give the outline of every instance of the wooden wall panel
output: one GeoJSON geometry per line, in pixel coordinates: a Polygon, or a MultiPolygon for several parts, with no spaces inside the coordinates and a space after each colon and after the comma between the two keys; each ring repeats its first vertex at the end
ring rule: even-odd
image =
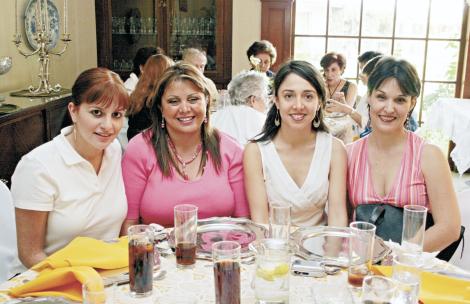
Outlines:
{"type": "Polygon", "coordinates": [[[276,48],[278,57],[276,62],[272,68],[273,71],[277,71],[280,65],[292,57],[293,18],[293,0],[262,0],[261,29],[261,39],[271,41],[276,48]]]}

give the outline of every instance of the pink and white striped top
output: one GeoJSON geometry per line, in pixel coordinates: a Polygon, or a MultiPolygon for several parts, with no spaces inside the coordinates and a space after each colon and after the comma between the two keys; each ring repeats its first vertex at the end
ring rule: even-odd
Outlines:
{"type": "Polygon", "coordinates": [[[399,171],[395,177],[395,181],[389,194],[383,197],[377,194],[373,186],[369,160],[368,155],[368,136],[365,137],[347,146],[348,162],[348,172],[347,185],[349,200],[351,204],[355,207],[360,204],[385,203],[400,207],[410,204],[425,206],[430,209],[425,180],[421,168],[421,161],[422,151],[425,144],[424,140],[412,132],[407,132],[407,142],[399,171]]]}

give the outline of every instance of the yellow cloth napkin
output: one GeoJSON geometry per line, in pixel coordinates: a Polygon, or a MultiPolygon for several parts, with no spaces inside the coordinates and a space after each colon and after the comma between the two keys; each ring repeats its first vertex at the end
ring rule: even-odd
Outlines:
{"type": "MultiPolygon", "coordinates": [[[[423,271],[421,274],[420,300],[425,304],[445,304],[443,303],[451,304],[470,303],[470,281],[462,280],[446,276],[423,271]]],[[[382,275],[390,277],[392,274],[392,266],[373,266],[372,271],[376,274],[382,275]]]]}
{"type": "Polygon", "coordinates": [[[73,240],[65,247],[51,255],[41,262],[32,267],[32,269],[39,272],[45,269],[54,269],[62,267],[75,266],[88,266],[99,269],[114,269],[126,267],[128,266],[128,237],[121,237],[117,242],[111,243],[87,237],[78,237],[73,240]]]}
{"type": "Polygon", "coordinates": [[[20,286],[10,289],[9,295],[15,297],[42,296],[62,296],[74,301],[82,302],[82,284],[87,282],[92,291],[98,291],[103,290],[103,282],[101,277],[96,270],[90,267],[82,266],[76,266],[72,267],[65,267],[54,269],[47,269],[42,271],[35,279],[20,286]]]}

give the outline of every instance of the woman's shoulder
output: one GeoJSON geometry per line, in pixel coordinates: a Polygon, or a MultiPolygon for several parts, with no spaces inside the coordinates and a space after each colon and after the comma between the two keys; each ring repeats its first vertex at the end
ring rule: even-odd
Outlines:
{"type": "Polygon", "coordinates": [[[221,150],[226,151],[238,151],[243,150],[243,148],[240,144],[235,138],[224,132],[219,130],[214,130],[219,137],[219,141],[221,150]]]}

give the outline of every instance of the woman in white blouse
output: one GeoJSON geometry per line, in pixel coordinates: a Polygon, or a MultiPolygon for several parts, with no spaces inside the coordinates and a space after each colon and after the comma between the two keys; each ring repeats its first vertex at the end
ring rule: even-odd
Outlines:
{"type": "Polygon", "coordinates": [[[12,177],[12,186],[11,190],[15,207],[19,257],[22,263],[28,268],[65,246],[77,236],[85,236],[100,239],[111,239],[119,236],[120,229],[127,212],[127,205],[121,171],[121,148],[115,139],[121,129],[129,100],[125,87],[117,74],[104,68],[93,68],[80,73],[72,88],[72,101],[67,105],[74,125],[62,129],[60,134],[51,141],[40,146],[24,156],[19,163],[12,177]]]}

